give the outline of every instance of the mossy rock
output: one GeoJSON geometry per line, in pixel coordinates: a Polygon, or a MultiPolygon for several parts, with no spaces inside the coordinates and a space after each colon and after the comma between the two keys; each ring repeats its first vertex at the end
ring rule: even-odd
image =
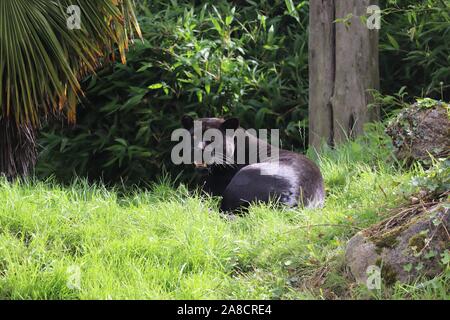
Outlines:
{"type": "Polygon", "coordinates": [[[440,258],[441,254],[450,249],[450,236],[448,232],[450,228],[450,217],[448,204],[439,203],[425,209],[418,207],[405,214],[403,211],[357,234],[348,242],[345,255],[346,263],[357,282],[365,285],[368,277],[367,271],[372,266],[377,266],[381,268],[381,278],[385,285],[391,285],[398,281],[406,283],[411,283],[419,277],[432,278],[442,272],[444,267],[441,263],[440,258]]]}
{"type": "Polygon", "coordinates": [[[423,99],[415,104],[402,110],[398,115],[387,127],[386,132],[392,139],[396,157],[400,160],[404,161],[408,164],[418,161],[426,164],[430,164],[430,155],[436,158],[448,158],[450,151],[450,108],[448,104],[430,99],[423,99]]]}

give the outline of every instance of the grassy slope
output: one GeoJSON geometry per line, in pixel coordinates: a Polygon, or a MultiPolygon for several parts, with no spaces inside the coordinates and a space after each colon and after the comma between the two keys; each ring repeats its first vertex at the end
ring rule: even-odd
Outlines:
{"type": "MultiPolygon", "coordinates": [[[[51,183],[14,183],[0,182],[0,299],[34,298],[69,299],[143,298],[147,299],[266,298],[300,299],[305,298],[366,297],[370,294],[363,288],[352,285],[346,278],[342,262],[345,243],[357,230],[381,219],[387,210],[401,201],[401,186],[410,179],[413,172],[401,172],[386,162],[388,154],[383,136],[373,133],[355,144],[349,142],[337,151],[324,152],[319,160],[329,192],[325,209],[309,210],[283,210],[256,205],[247,216],[228,221],[217,213],[217,200],[190,195],[182,188],[175,190],[165,183],[157,184],[151,192],[138,191],[128,197],[119,197],[115,192],[81,182],[74,183],[72,187],[64,187],[51,183]],[[67,286],[75,267],[81,270],[80,289],[67,286]]],[[[443,276],[421,289],[399,285],[393,289],[370,293],[375,297],[414,298],[448,298],[448,279],[443,276]]]]}

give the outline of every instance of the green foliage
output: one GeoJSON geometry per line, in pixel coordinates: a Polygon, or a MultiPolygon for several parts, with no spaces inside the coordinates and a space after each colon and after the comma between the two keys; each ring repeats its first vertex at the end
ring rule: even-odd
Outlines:
{"type": "Polygon", "coordinates": [[[441,194],[450,190],[450,159],[437,159],[433,161],[433,166],[425,171],[423,171],[418,175],[411,180],[411,185],[415,190],[416,192],[421,191],[425,191],[437,195],[441,194]]]}
{"type": "MultiPolygon", "coordinates": [[[[42,148],[38,171],[43,176],[55,175],[61,180],[70,180],[74,173],[94,179],[102,178],[106,182],[124,182],[133,184],[151,180],[166,170],[176,177],[182,168],[172,166],[169,156],[171,148],[170,133],[179,126],[179,120],[185,112],[193,116],[238,116],[245,128],[279,128],[284,148],[300,151],[307,149],[308,109],[308,1],[267,0],[259,1],[218,1],[214,2],[181,0],[159,1],[139,0],[138,9],[145,40],[133,48],[126,66],[117,65],[85,80],[87,95],[78,113],[79,123],[73,127],[65,127],[58,123],[51,123],[39,140],[42,148]]],[[[380,31],[382,88],[377,102],[387,114],[409,104],[414,96],[427,96],[441,98],[448,95],[449,24],[444,5],[441,1],[386,1],[382,2],[384,20],[380,31]]],[[[190,180],[190,175],[186,172],[183,177],[190,180]]]]}
{"type": "Polygon", "coordinates": [[[450,5],[448,1],[438,0],[385,0],[381,2],[383,13],[383,20],[380,32],[380,49],[381,91],[387,95],[400,90],[404,86],[409,93],[411,98],[428,96],[437,99],[450,101],[450,5]]]}
{"type": "Polygon", "coordinates": [[[86,98],[83,102],[84,108],[78,112],[78,125],[66,128],[57,123],[46,129],[41,138],[42,151],[38,172],[46,176],[54,174],[61,179],[70,178],[73,172],[95,179],[101,178],[109,182],[139,183],[161,174],[164,164],[173,175],[183,168],[172,168],[170,158],[171,148],[174,144],[170,140],[171,131],[179,127],[182,115],[188,113],[194,116],[225,116],[233,114],[241,119],[242,126],[249,128],[282,128],[282,138],[288,147],[305,148],[306,135],[301,130],[307,115],[307,34],[306,30],[307,2],[302,2],[295,8],[290,1],[287,8],[285,1],[267,1],[239,7],[221,0],[214,6],[208,4],[196,6],[174,1],[169,4],[162,4],[156,9],[144,7],[145,13],[140,22],[145,38],[144,43],[138,43],[129,54],[127,65],[117,65],[85,80],[86,98]]]}

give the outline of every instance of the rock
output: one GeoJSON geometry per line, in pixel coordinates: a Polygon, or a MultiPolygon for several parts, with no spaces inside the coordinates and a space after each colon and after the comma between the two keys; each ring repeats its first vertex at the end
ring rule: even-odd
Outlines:
{"type": "Polygon", "coordinates": [[[357,234],[348,242],[345,255],[346,263],[357,282],[365,285],[368,277],[367,271],[374,266],[381,268],[381,279],[387,285],[392,285],[397,281],[409,283],[421,276],[432,278],[442,272],[444,267],[441,262],[441,254],[450,249],[450,216],[448,207],[441,203],[435,204],[424,210],[421,205],[401,210],[391,217],[357,234]]]}
{"type": "Polygon", "coordinates": [[[450,122],[449,118],[450,110],[448,104],[429,99],[423,99],[415,104],[401,111],[397,117],[388,125],[386,132],[392,139],[396,157],[400,160],[410,164],[414,161],[428,162],[430,158],[430,154],[436,158],[448,158],[450,151],[450,122]]]}

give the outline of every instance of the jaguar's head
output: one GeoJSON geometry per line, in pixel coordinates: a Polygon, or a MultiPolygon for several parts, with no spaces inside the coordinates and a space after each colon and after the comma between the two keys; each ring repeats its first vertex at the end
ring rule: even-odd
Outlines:
{"type": "Polygon", "coordinates": [[[239,119],[235,118],[224,119],[222,118],[200,118],[195,120],[186,114],[182,119],[182,126],[190,132],[191,140],[191,147],[193,163],[198,170],[205,173],[211,166],[232,164],[235,150],[235,132],[239,127],[239,119]]]}

